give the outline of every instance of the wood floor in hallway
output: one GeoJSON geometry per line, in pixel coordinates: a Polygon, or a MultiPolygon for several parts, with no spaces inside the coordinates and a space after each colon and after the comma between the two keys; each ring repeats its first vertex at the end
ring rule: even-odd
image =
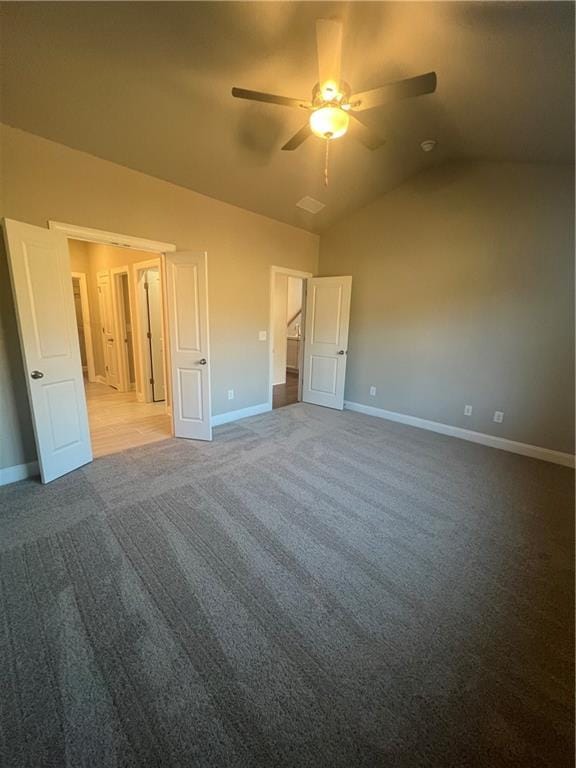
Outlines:
{"type": "Polygon", "coordinates": [[[298,382],[299,378],[298,373],[291,371],[287,371],[285,384],[273,385],[273,409],[274,409],[298,402],[298,382]]]}
{"type": "Polygon", "coordinates": [[[171,418],[166,412],[164,402],[154,403],[137,402],[135,391],[122,393],[109,386],[98,383],[85,383],[89,421],[93,453],[94,457],[99,457],[134,447],[169,438],[171,434],[171,418]]]}

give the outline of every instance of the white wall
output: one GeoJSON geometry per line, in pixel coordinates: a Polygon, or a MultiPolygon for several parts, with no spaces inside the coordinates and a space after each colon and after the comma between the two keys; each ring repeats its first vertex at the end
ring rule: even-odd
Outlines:
{"type": "MultiPolygon", "coordinates": [[[[287,314],[286,321],[287,325],[297,313],[301,311],[302,307],[303,282],[301,278],[289,277],[288,279],[287,298],[287,314]]],[[[292,329],[296,324],[301,326],[301,317],[299,316],[291,325],[292,329]]],[[[290,329],[288,329],[288,333],[290,334],[290,329]]]]}

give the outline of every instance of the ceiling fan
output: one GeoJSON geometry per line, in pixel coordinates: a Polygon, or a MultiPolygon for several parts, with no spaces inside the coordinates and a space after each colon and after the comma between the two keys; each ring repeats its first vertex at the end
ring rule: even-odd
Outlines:
{"type": "Polygon", "coordinates": [[[392,83],[364,92],[352,93],[349,85],[341,79],[342,21],[334,19],[317,19],[316,27],[319,79],[312,92],[312,100],[292,98],[234,87],[232,93],[233,97],[304,109],[309,112],[308,122],[281,148],[286,151],[296,150],[311,134],[328,141],[344,136],[348,130],[351,118],[355,121],[357,138],[369,149],[376,149],[384,143],[384,139],[359,119],[356,113],[375,108],[391,102],[435,92],[437,82],[436,73],[432,72],[392,83]]]}

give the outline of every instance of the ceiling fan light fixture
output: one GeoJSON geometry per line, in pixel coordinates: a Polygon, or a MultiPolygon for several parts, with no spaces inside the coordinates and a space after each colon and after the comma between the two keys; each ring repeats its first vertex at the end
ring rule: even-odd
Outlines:
{"type": "Polygon", "coordinates": [[[315,110],[310,115],[309,122],[312,132],[317,136],[324,139],[335,139],[345,135],[348,129],[350,119],[348,113],[339,107],[330,106],[326,106],[315,110]]]}
{"type": "Polygon", "coordinates": [[[342,95],[339,89],[338,83],[330,80],[324,83],[323,83],[320,89],[320,93],[323,101],[328,102],[337,101],[341,99],[342,95]]]}

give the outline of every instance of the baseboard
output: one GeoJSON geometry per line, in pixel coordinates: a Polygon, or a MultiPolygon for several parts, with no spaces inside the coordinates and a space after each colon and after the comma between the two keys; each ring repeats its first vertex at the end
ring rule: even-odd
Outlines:
{"type": "Polygon", "coordinates": [[[344,405],[346,409],[407,425],[477,443],[498,449],[570,467],[575,467],[575,455],[503,438],[441,423],[349,401],[345,401],[344,405]]]}
{"type": "Polygon", "coordinates": [[[99,383],[106,385],[107,383],[105,377],[100,375],[96,375],[95,380],[98,384],[99,383]]]}
{"type": "Polygon", "coordinates": [[[258,415],[270,411],[272,406],[267,402],[253,406],[212,416],[211,421],[212,426],[218,426],[252,416],[258,415]]]}
{"type": "Polygon", "coordinates": [[[22,464],[0,469],[0,486],[10,484],[39,474],[38,461],[22,464]]]}

